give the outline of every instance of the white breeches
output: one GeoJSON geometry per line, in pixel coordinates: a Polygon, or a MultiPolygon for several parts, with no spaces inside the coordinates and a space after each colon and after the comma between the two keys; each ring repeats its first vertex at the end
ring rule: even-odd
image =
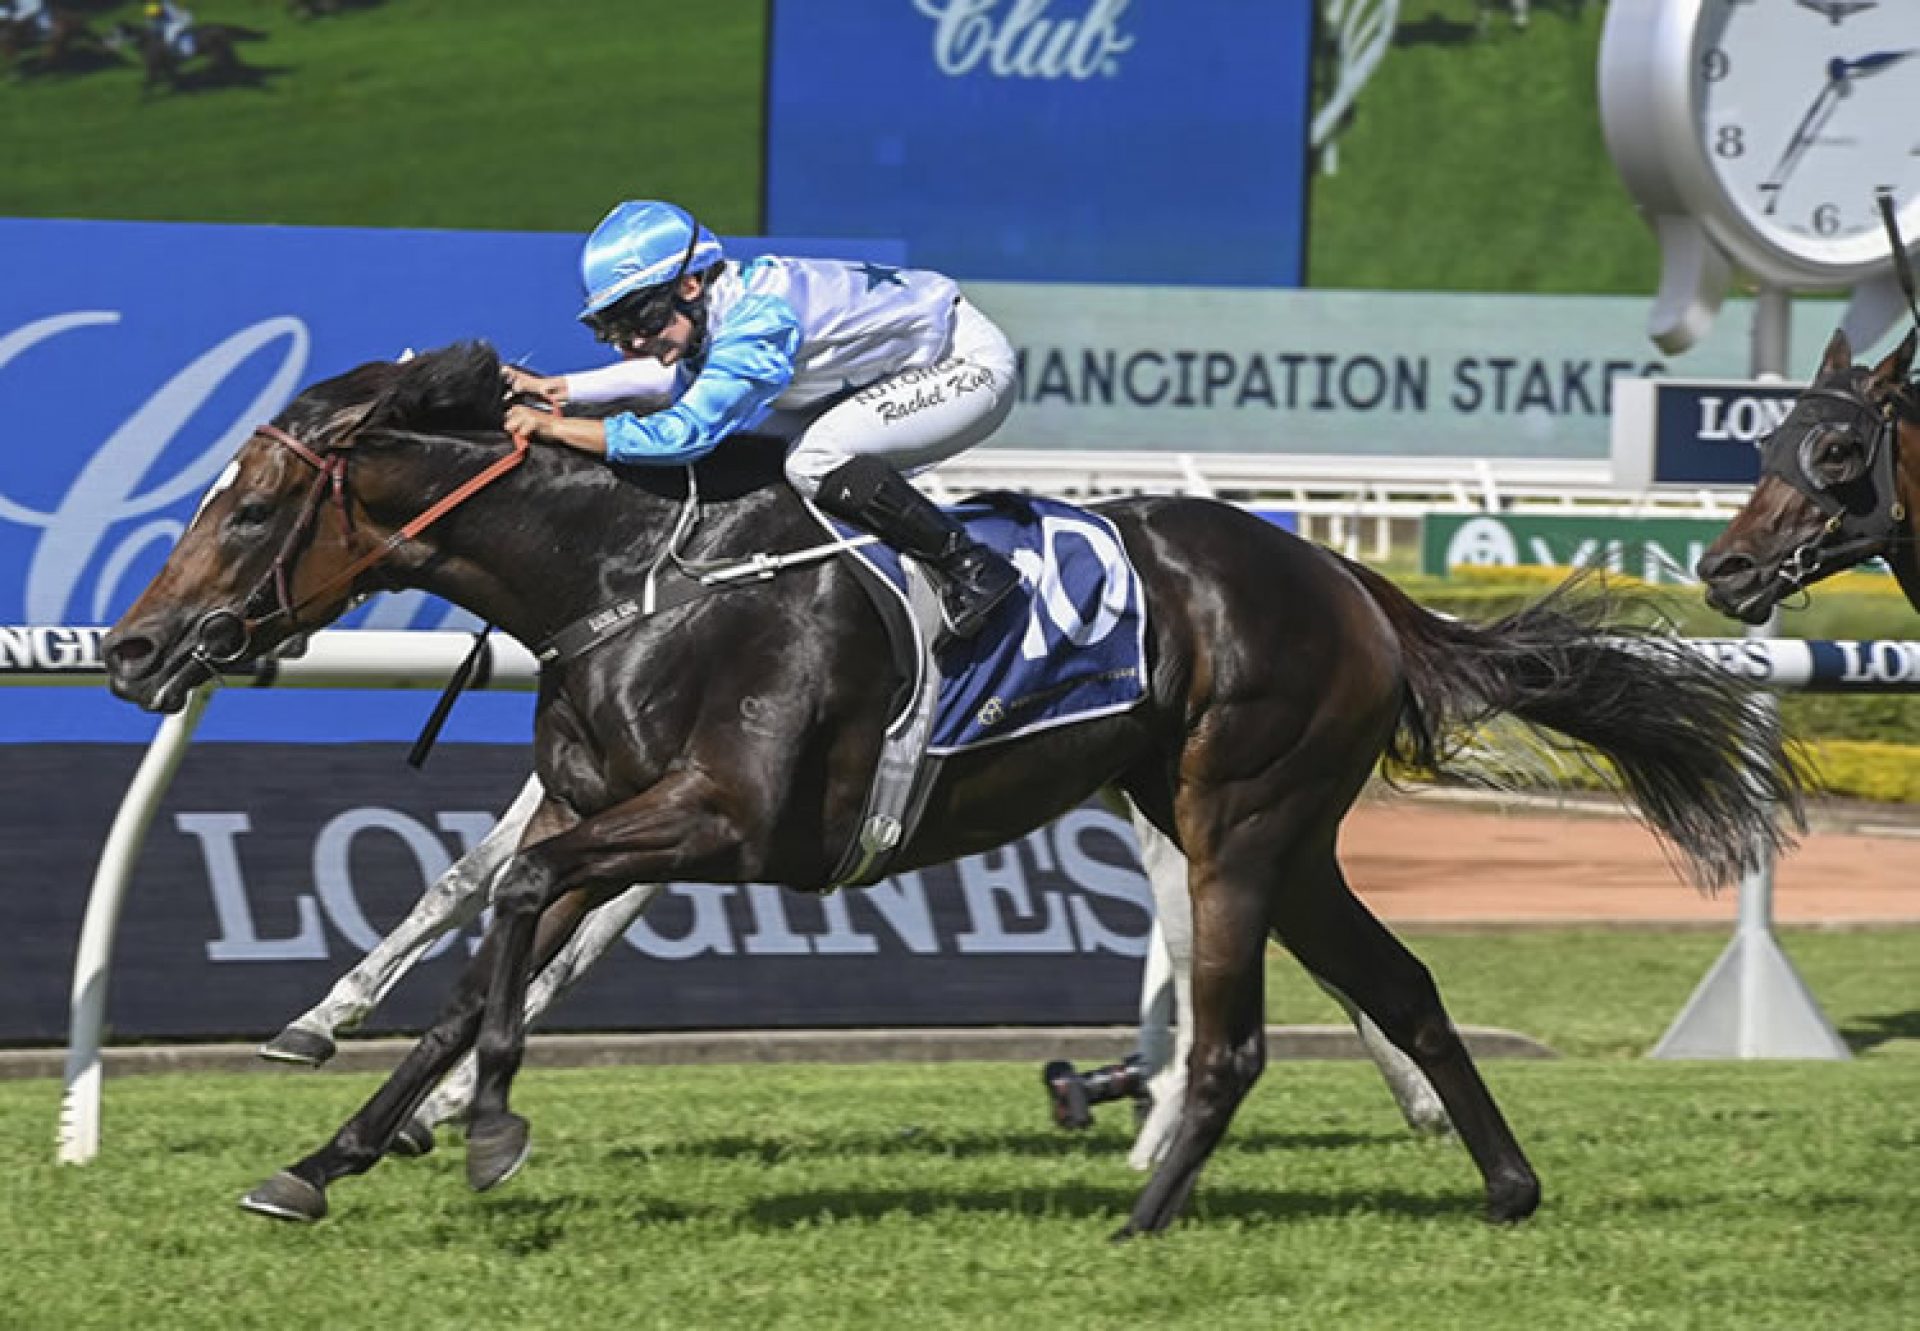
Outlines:
{"type": "MultiPolygon", "coordinates": [[[[924,470],[987,438],[1004,422],[1018,395],[1017,356],[1003,331],[964,298],[956,306],[951,349],[946,357],[932,366],[901,371],[840,400],[800,426],[787,455],[786,476],[797,491],[811,500],[825,476],[856,456],[878,456],[906,475],[924,470]]],[[[773,433],[783,433],[781,415],[769,423],[773,433]]]]}

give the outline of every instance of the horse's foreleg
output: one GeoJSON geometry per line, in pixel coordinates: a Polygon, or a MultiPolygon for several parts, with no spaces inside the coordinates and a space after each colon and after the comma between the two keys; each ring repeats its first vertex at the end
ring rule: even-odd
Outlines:
{"type": "Polygon", "coordinates": [[[531,777],[487,836],[428,888],[405,919],[339,981],[319,1004],[294,1019],[259,1051],[264,1058],[318,1065],[334,1055],[336,1033],[356,1027],[440,937],[471,922],[483,909],[488,888],[502,865],[512,856],[544,795],[537,777],[531,777]]]}
{"type": "Polygon", "coordinates": [[[624,884],[681,877],[708,878],[700,869],[720,867],[745,841],[735,800],[726,798],[703,769],[693,766],[678,770],[643,793],[521,853],[507,866],[496,890],[490,940],[497,937],[501,946],[492,956],[484,1013],[476,1039],[476,1082],[469,1123],[467,1171],[470,1185],[482,1191],[512,1176],[527,1155],[529,1129],[525,1120],[508,1109],[509,1090],[523,1054],[529,961],[539,914],[563,895],[578,892],[583,906],[605,898],[624,884]]]}
{"type": "MultiPolygon", "coordinates": [[[[542,967],[529,986],[525,1006],[525,1021],[530,1024],[575,985],[578,979],[619,939],[660,893],[660,884],[638,884],[592,910],[552,960],[542,967]]],[[[415,1147],[430,1143],[433,1129],[444,1123],[467,1118],[471,1107],[477,1075],[476,1057],[470,1050],[413,1115],[406,1130],[415,1147]]]]}
{"type": "Polygon", "coordinates": [[[479,1025],[499,940],[491,934],[465,970],[437,1020],[373,1096],[342,1126],[324,1147],[263,1182],[240,1200],[243,1208],[277,1219],[316,1221],[327,1213],[326,1189],[339,1178],[364,1172],[377,1163],[404,1122],[435,1082],[446,1073],[472,1041],[479,1025]]]}
{"type": "MultiPolygon", "coordinates": [[[[315,1221],[327,1213],[326,1188],[339,1177],[366,1172],[386,1153],[411,1114],[476,1039],[499,966],[497,957],[512,941],[496,917],[479,950],[461,974],[439,1016],[374,1095],[319,1150],[269,1179],[241,1199],[243,1208],[278,1218],[315,1221]]],[[[571,825],[577,819],[565,805],[545,799],[522,832],[529,842],[571,825]]]]}

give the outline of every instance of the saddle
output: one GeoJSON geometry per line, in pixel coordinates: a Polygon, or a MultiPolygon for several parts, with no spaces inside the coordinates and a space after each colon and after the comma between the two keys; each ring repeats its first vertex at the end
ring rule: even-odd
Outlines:
{"type": "MultiPolygon", "coordinates": [[[[900,681],[863,820],[832,881],[837,885],[868,885],[882,877],[894,851],[911,838],[942,764],[956,753],[1127,710],[1146,697],[1145,612],[1140,580],[1113,525],[1102,516],[1059,502],[1006,491],[978,495],[952,511],[975,538],[1007,557],[1021,573],[1022,586],[973,639],[942,638],[939,609],[931,582],[915,563],[876,541],[855,545],[848,559],[886,624],[900,681]]],[[[852,530],[823,518],[830,530],[844,535],[852,530]]]]}

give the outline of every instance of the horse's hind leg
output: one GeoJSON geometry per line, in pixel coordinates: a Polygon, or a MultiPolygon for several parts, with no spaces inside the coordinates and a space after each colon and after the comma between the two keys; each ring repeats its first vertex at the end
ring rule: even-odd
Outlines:
{"type": "Polygon", "coordinates": [[[1311,977],[1344,1011],[1352,1023],[1363,1047],[1384,1079],[1407,1125],[1416,1132],[1436,1136],[1450,1133],[1452,1126],[1440,1097],[1417,1064],[1390,1040],[1374,1021],[1340,990],[1310,970],[1311,977]]]}
{"type": "MultiPolygon", "coordinates": [[[[1151,950],[1142,995],[1150,988],[1163,960],[1168,973],[1154,999],[1169,1000],[1174,1019],[1172,1032],[1156,1025],[1143,1000],[1140,1051],[1149,1071],[1148,1114],[1140,1126],[1127,1160],[1131,1169],[1149,1171],[1164,1159],[1177,1130],[1185,1099],[1188,1059],[1193,1043],[1192,987],[1192,914],[1189,900],[1187,861],[1179,848],[1129,801],[1128,807],[1155,904],[1155,932],[1149,948],[1165,949],[1164,959],[1151,950]]],[[[1406,1123],[1417,1132],[1440,1135],[1452,1129],[1443,1104],[1424,1075],[1351,1000],[1321,977],[1308,974],[1341,1006],[1387,1085],[1406,1123]]]]}
{"type": "Polygon", "coordinates": [[[527,824],[544,796],[538,777],[532,777],[486,837],[429,887],[403,921],[331,988],[321,1002],[294,1019],[258,1051],[266,1059],[319,1065],[334,1055],[336,1033],[356,1027],[442,935],[470,923],[481,912],[493,877],[519,846],[527,824]]]}
{"type": "Polygon", "coordinates": [[[1353,1000],[1420,1069],[1439,1096],[1457,1132],[1484,1177],[1489,1220],[1514,1222],[1533,1213],[1540,1199],[1539,1182],[1448,1017],[1429,972],[1352,894],[1330,846],[1324,855],[1289,882],[1273,901],[1272,924],[1276,936],[1319,978],[1353,1000]]]}

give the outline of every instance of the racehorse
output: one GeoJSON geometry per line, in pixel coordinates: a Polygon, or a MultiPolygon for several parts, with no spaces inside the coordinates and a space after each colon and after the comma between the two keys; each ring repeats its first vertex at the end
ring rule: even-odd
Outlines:
{"type": "Polygon", "coordinates": [[[1920,611],[1920,557],[1916,557],[1916,505],[1920,505],[1920,384],[1911,379],[1917,333],[1911,333],[1876,366],[1854,365],[1847,337],[1836,331],[1826,350],[1813,385],[1798,397],[1783,422],[1761,443],[1761,475],[1752,494],[1697,564],[1710,606],[1750,624],[1764,623],[1779,601],[1823,578],[1874,557],[1884,558],[1911,604],[1920,611]]]}
{"type": "Polygon", "coordinates": [[[261,81],[261,71],[246,66],[239,56],[236,42],[262,40],[267,34],[255,29],[220,23],[195,24],[188,30],[192,43],[191,55],[183,56],[155,26],[122,22],[111,27],[107,44],[117,50],[130,48],[139,54],[144,72],[142,91],[147,94],[162,86],[180,92],[190,81],[205,86],[261,81]]]}
{"type": "Polygon", "coordinates": [[[29,52],[36,52],[31,63],[39,71],[48,72],[80,66],[84,56],[105,63],[112,63],[109,45],[91,26],[83,15],[63,8],[50,6],[45,12],[44,26],[38,19],[0,18],[0,57],[17,72],[25,72],[28,62],[24,57],[29,52]]]}
{"type": "MultiPolygon", "coordinates": [[[[1729,881],[1786,838],[1774,811],[1799,811],[1802,773],[1735,679],[1682,643],[1609,625],[1606,600],[1573,587],[1488,627],[1450,621],[1423,611],[1382,577],[1231,506],[1197,499],[1136,497],[1103,505],[1147,593],[1147,695],[1132,708],[955,754],[940,770],[921,822],[892,863],[900,871],[995,848],[1116,783],[1187,855],[1193,924],[1195,1035],[1181,1125],[1120,1233],[1161,1231],[1184,1209],[1202,1167],[1264,1065],[1263,954],[1270,935],[1361,1008],[1431,1081],[1482,1176],[1489,1219],[1518,1221],[1538,1207],[1540,1183],[1445,1013],[1430,974],[1350,892],[1335,853],[1339,823],[1379,760],[1425,772],[1446,769],[1462,729],[1505,713],[1596,749],[1640,811],[1702,883],[1729,881]]],[[[858,827],[896,686],[885,628],[843,557],[825,557],[681,603],[544,668],[535,710],[535,767],[547,794],[495,889],[491,926],[439,1017],[380,1089],[320,1148],[249,1192],[242,1205],[269,1216],[312,1221],[326,1214],[329,1184],[373,1167],[434,1083],[472,1045],[478,1065],[465,1164],[476,1190],[502,1183],[526,1160],[530,1127],[508,1104],[523,1049],[527,977],[587,909],[636,881],[764,882],[825,890],[858,827]]],[[[499,359],[484,344],[463,344],[400,363],[371,363],[305,390],[246,442],[151,584],[102,643],[113,692],[152,711],[177,710],[200,683],[333,620],[364,593],[414,587],[444,596],[531,645],[640,595],[650,568],[821,547],[818,517],[779,477],[779,454],[735,439],[692,470],[625,468],[504,436],[499,359]]],[[[1020,632],[1030,605],[1018,596],[989,631],[1020,632]]]]}

